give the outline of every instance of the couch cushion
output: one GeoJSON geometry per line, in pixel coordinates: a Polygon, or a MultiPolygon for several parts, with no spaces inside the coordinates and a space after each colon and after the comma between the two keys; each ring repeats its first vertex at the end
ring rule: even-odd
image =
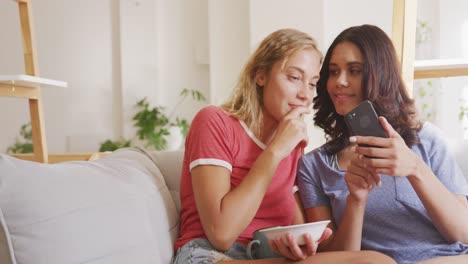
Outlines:
{"type": "Polygon", "coordinates": [[[0,155],[0,263],[16,263],[20,264],[39,263],[170,263],[172,255],[172,243],[175,239],[170,230],[177,229],[178,216],[175,205],[159,170],[153,161],[144,151],[136,149],[123,149],[111,154],[105,158],[90,162],[68,162],[56,164],[43,164],[20,160],[4,155],[0,155]]]}
{"type": "Polygon", "coordinates": [[[153,151],[149,152],[165,179],[165,181],[176,205],[178,213],[180,210],[180,182],[181,172],[184,155],[184,150],[176,150],[174,151],[153,151]]]}

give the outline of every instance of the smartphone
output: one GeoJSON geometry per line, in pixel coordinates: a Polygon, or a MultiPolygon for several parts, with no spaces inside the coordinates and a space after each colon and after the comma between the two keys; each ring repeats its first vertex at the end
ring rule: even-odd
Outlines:
{"type": "MultiPolygon", "coordinates": [[[[367,136],[382,137],[387,138],[387,134],[386,134],[384,129],[380,123],[376,112],[372,104],[369,100],[365,100],[352,110],[344,116],[347,125],[352,135],[361,136],[367,136]]],[[[361,146],[370,146],[364,144],[361,146]]]]}

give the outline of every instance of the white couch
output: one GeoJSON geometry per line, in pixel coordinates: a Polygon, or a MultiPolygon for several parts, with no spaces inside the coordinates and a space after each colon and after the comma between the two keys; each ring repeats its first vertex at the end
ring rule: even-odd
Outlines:
{"type": "MultiPolygon", "coordinates": [[[[48,165],[20,160],[0,154],[0,264],[55,264],[76,263],[99,264],[125,264],[129,263],[144,264],[148,263],[157,264],[171,263],[173,253],[172,246],[178,234],[178,221],[180,205],[179,194],[180,171],[183,157],[183,151],[155,152],[146,152],[140,149],[122,149],[96,161],[86,162],[70,162],[48,165]]],[[[459,162],[467,156],[457,152],[459,162]]]]}
{"type": "Polygon", "coordinates": [[[42,164],[17,159],[0,153],[0,264],[55,264],[74,263],[107,264],[134,263],[143,264],[170,263],[173,255],[173,244],[178,234],[179,203],[179,178],[183,155],[183,151],[161,152],[146,152],[140,149],[122,149],[96,161],[82,162],[70,162],[55,164],[42,164]]]}

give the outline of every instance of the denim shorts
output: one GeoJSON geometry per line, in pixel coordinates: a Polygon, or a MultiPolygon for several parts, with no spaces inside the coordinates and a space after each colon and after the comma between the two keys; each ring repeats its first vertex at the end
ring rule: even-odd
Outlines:
{"type": "Polygon", "coordinates": [[[246,252],[246,246],[242,244],[235,242],[228,251],[223,252],[216,249],[214,247],[207,239],[203,239],[199,238],[190,241],[177,250],[173,264],[209,264],[216,263],[220,261],[231,260],[248,260],[246,252]]]}

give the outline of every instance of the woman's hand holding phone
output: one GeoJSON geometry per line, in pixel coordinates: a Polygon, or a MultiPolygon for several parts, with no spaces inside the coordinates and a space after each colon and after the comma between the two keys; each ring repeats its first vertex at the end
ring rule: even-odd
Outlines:
{"type": "Polygon", "coordinates": [[[357,135],[350,138],[351,143],[357,143],[357,146],[353,147],[353,154],[349,164],[345,175],[345,179],[352,198],[359,203],[364,203],[367,201],[367,197],[372,188],[381,185],[380,175],[371,168],[366,165],[366,160],[375,158],[375,156],[370,155],[357,151],[358,148],[371,149],[376,149],[380,147],[374,143],[376,139],[377,141],[384,140],[387,136],[387,134],[380,122],[376,112],[371,102],[366,100],[348,113],[344,118],[351,135],[357,135]],[[357,142],[357,138],[364,138],[364,140],[357,142]]]}
{"type": "Polygon", "coordinates": [[[356,146],[356,153],[365,156],[370,156],[375,158],[363,158],[362,161],[363,165],[367,168],[378,174],[383,174],[395,176],[410,176],[416,174],[419,165],[422,161],[405,143],[401,136],[397,133],[384,117],[379,117],[380,123],[388,136],[388,138],[354,136],[350,138],[350,142],[355,142],[358,144],[364,144],[374,146],[372,147],[356,146]]]}

